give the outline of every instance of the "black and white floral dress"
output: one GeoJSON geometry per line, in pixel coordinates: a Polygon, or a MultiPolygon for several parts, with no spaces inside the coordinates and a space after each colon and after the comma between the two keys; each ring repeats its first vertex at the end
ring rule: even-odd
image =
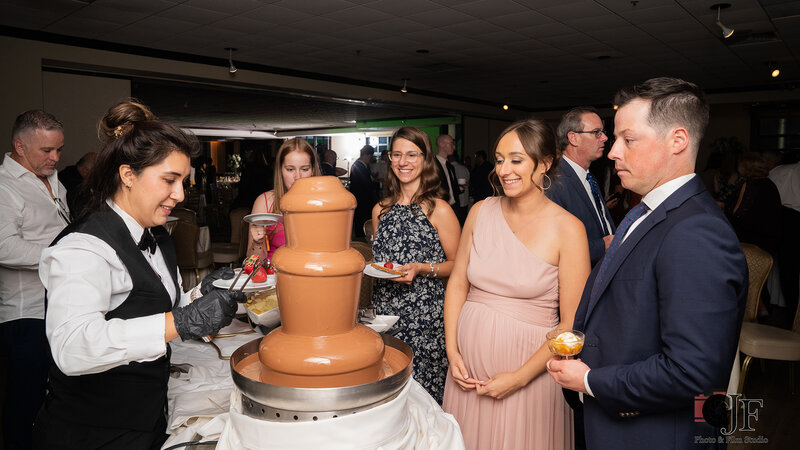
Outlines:
{"type": "MultiPolygon", "coordinates": [[[[445,343],[443,319],[444,287],[440,279],[426,278],[422,273],[410,285],[376,278],[373,293],[373,303],[379,314],[396,315],[401,318],[389,332],[408,344],[414,351],[413,376],[441,405],[448,368],[445,343]]],[[[396,204],[380,219],[373,243],[374,261],[390,261],[399,266],[410,263],[440,263],[447,260],[437,231],[416,203],[409,205],[396,204]]]]}

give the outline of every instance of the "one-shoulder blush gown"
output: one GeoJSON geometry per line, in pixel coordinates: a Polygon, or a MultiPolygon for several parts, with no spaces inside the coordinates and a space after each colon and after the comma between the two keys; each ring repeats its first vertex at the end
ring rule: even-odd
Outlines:
{"type": "MultiPolygon", "coordinates": [[[[499,197],[489,197],[481,205],[475,226],[467,274],[471,286],[458,321],[458,347],[470,376],[484,381],[499,373],[516,371],[544,344],[546,333],[559,325],[558,267],[550,265],[533,254],[516,237],[506,222],[501,210],[499,197]]],[[[467,448],[472,450],[529,449],[555,450],[572,448],[572,414],[559,387],[546,372],[533,379],[528,385],[502,400],[477,395],[474,390],[462,391],[449,374],[446,381],[443,410],[454,415],[460,425],[467,448]]]]}

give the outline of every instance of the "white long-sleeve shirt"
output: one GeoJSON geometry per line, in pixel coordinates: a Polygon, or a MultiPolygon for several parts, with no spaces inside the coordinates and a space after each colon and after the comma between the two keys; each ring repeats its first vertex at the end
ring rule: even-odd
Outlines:
{"type": "MultiPolygon", "coordinates": [[[[39,267],[40,280],[48,290],[48,310],[46,320],[46,332],[56,365],[67,375],[80,375],[100,372],[135,361],[141,362],[154,360],[166,354],[164,313],[129,319],[105,319],[105,314],[123,303],[134,287],[131,277],[115,250],[97,236],[81,233],[71,233],[60,240],[58,244],[44,250],[39,267]]],[[[159,247],[153,255],[143,250],[145,257],[161,279],[174,305],[176,300],[173,279],[181,285],[180,275],[177,267],[168,268],[159,247]]],[[[134,242],[139,242],[144,230],[134,219],[110,201],[109,206],[124,220],[134,242]]],[[[189,303],[189,293],[183,293],[176,306],[182,306],[189,303]]]]}
{"type": "MultiPolygon", "coordinates": [[[[59,214],[57,204],[50,195],[44,183],[33,173],[11,158],[11,153],[6,153],[3,163],[0,167],[0,323],[25,318],[44,319],[44,288],[38,277],[37,269],[42,252],[68,223],[59,214]]],[[[47,178],[54,196],[60,199],[66,213],[66,189],[58,180],[56,171],[47,178]]]]}

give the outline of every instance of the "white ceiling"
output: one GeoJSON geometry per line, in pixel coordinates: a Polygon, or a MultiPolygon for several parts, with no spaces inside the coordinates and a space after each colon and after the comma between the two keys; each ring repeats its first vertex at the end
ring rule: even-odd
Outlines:
{"type": "Polygon", "coordinates": [[[722,22],[737,29],[732,39],[722,40],[711,0],[474,0],[98,0],[0,0],[0,25],[76,37],[227,60],[226,47],[235,47],[234,61],[240,68],[268,66],[399,88],[407,77],[410,90],[484,102],[507,103],[526,110],[562,109],[579,104],[607,105],[618,88],[658,75],[682,76],[711,92],[733,92],[769,89],[794,89],[800,79],[800,1],[770,0],[728,0],[732,7],[722,10],[722,22]],[[776,81],[768,76],[768,62],[780,63],[782,74],[776,81]]]}

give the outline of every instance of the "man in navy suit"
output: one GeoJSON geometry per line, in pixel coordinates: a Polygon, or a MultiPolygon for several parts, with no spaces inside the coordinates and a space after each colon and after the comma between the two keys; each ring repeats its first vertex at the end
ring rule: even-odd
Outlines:
{"type": "Polygon", "coordinates": [[[548,362],[550,375],[564,387],[581,393],[584,401],[585,436],[588,449],[643,449],[715,447],[715,428],[695,416],[696,397],[726,390],[737,347],[747,287],[747,266],[734,231],[694,171],[699,142],[707,124],[709,108],[698,86],[675,78],[657,78],[618,93],[614,103],[620,106],[615,118],[615,141],[610,153],[624,187],[644,196],[641,207],[637,206],[621,222],[603,260],[592,270],[576,313],[574,328],[586,334],[581,359],[563,360],[555,358],[548,362]]]}
{"type": "Polygon", "coordinates": [[[584,223],[589,243],[590,259],[593,266],[601,259],[612,239],[615,228],[603,196],[594,178],[589,172],[590,164],[602,156],[607,138],[603,129],[603,124],[595,109],[590,107],[575,107],[564,115],[557,129],[558,143],[564,153],[558,166],[556,179],[545,193],[550,199],[564,208],[584,223]]]}

